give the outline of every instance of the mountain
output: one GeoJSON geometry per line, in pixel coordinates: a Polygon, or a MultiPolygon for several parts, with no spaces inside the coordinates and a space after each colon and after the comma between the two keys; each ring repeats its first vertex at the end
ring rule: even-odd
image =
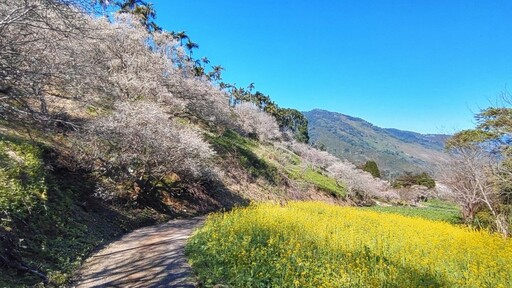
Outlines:
{"type": "Polygon", "coordinates": [[[385,176],[390,178],[408,171],[413,172],[432,172],[436,165],[447,160],[447,156],[443,153],[444,141],[451,136],[440,134],[423,134],[395,129],[378,127],[360,118],[318,109],[303,113],[309,121],[309,134],[311,142],[319,146],[324,146],[327,151],[334,155],[348,160],[357,165],[362,164],[368,160],[375,160],[385,176]]]}

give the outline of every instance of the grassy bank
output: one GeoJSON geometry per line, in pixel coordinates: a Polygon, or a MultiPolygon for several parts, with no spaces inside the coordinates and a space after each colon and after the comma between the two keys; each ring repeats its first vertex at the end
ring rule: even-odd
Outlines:
{"type": "MultiPolygon", "coordinates": [[[[63,286],[87,256],[98,246],[104,244],[133,229],[165,220],[166,216],[157,213],[150,209],[124,209],[119,206],[106,204],[91,197],[95,187],[93,179],[88,178],[86,173],[79,171],[74,172],[61,169],[55,164],[56,157],[48,146],[19,137],[0,135],[0,199],[0,236],[7,235],[14,238],[22,262],[48,276],[51,286],[63,286]]],[[[23,287],[41,285],[42,278],[30,273],[21,274],[14,269],[3,268],[0,277],[0,287],[23,287]]]]}
{"type": "Polygon", "coordinates": [[[214,148],[216,152],[224,158],[234,159],[242,167],[247,171],[253,180],[260,178],[265,180],[273,186],[278,187],[292,181],[296,183],[300,186],[311,186],[328,195],[343,199],[347,194],[347,188],[341,183],[320,170],[305,166],[299,156],[290,151],[276,148],[274,145],[261,143],[255,140],[241,136],[232,130],[228,130],[220,135],[207,135],[207,138],[214,148]]]}

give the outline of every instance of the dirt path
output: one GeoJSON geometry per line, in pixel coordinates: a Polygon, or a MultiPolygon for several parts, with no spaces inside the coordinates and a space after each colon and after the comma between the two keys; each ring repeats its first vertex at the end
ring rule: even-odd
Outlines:
{"type": "Polygon", "coordinates": [[[78,277],[74,287],[195,287],[193,279],[190,279],[190,268],[184,255],[184,249],[187,239],[196,227],[203,223],[204,216],[190,219],[173,220],[163,224],[136,230],[124,236],[119,240],[111,244],[87,260],[78,277]]]}

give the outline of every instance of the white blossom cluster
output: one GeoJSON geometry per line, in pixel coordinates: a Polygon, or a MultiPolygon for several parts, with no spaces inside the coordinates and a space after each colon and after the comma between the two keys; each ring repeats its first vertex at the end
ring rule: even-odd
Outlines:
{"type": "Polygon", "coordinates": [[[242,131],[246,134],[251,135],[256,135],[260,141],[276,140],[281,137],[281,133],[278,125],[274,117],[264,112],[259,110],[254,104],[245,102],[234,107],[234,110],[239,120],[239,126],[242,131]]]}
{"type": "Polygon", "coordinates": [[[198,125],[218,129],[233,128],[247,135],[255,132],[261,140],[275,139],[280,135],[275,119],[263,112],[250,108],[245,104],[235,108],[230,107],[228,94],[206,77],[195,73],[193,63],[188,57],[182,46],[171,33],[163,32],[150,33],[130,13],[119,14],[110,19],[83,11],[87,1],[26,0],[22,1],[0,1],[0,116],[9,120],[23,121],[40,125],[47,129],[57,126],[70,126],[77,131],[73,141],[75,153],[82,164],[91,167],[101,167],[107,171],[119,170],[142,177],[155,177],[171,171],[183,177],[198,177],[205,174],[207,159],[214,154],[196,129],[198,125]]]}
{"type": "Polygon", "coordinates": [[[372,198],[377,198],[389,200],[398,198],[396,192],[391,189],[388,182],[374,177],[369,173],[358,168],[353,164],[347,161],[344,161],[332,155],[325,151],[321,151],[303,143],[292,142],[287,145],[290,150],[301,156],[305,164],[312,168],[321,170],[327,173],[327,175],[336,179],[347,186],[348,192],[351,197],[361,197],[364,202],[372,198]]]}
{"type": "Polygon", "coordinates": [[[89,163],[99,160],[96,165],[107,170],[115,169],[118,175],[125,175],[135,177],[153,177],[157,179],[164,176],[170,172],[176,173],[186,180],[186,176],[195,179],[207,175],[209,160],[215,153],[202,138],[198,132],[169,118],[168,114],[155,102],[138,101],[133,103],[122,102],[115,105],[115,111],[107,116],[96,118],[87,125],[75,140],[78,155],[84,162],[89,163]]]}

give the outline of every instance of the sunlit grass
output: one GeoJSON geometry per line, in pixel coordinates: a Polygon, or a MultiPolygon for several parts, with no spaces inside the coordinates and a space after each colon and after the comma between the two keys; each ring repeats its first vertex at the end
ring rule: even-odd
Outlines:
{"type": "Polygon", "coordinates": [[[194,269],[207,285],[220,283],[238,287],[512,287],[512,241],[481,231],[474,231],[446,223],[346,207],[342,207],[314,202],[299,203],[294,202],[283,206],[272,204],[262,204],[209,217],[207,224],[189,241],[187,252],[194,269]]]}
{"type": "Polygon", "coordinates": [[[341,198],[345,197],[347,193],[345,187],[334,179],[324,174],[320,170],[304,167],[299,156],[290,151],[281,150],[249,138],[240,136],[239,134],[231,130],[227,130],[221,135],[206,135],[208,140],[219,154],[236,158],[242,167],[246,169],[253,178],[260,177],[274,184],[283,184],[283,177],[288,177],[300,183],[311,185],[328,194],[341,198]]]}
{"type": "Polygon", "coordinates": [[[11,138],[0,135],[0,210],[8,215],[28,213],[33,207],[46,201],[47,193],[47,188],[45,179],[46,175],[43,167],[42,156],[42,148],[38,145],[26,143],[18,139],[11,138]]]}
{"type": "Polygon", "coordinates": [[[397,206],[391,206],[387,207],[383,206],[376,206],[364,208],[365,209],[371,210],[379,212],[396,214],[413,217],[418,217],[431,220],[447,222],[453,224],[462,224],[460,209],[454,204],[433,199],[426,202],[421,203],[423,207],[397,206]]]}
{"type": "Polygon", "coordinates": [[[287,170],[289,176],[293,179],[298,179],[311,184],[328,193],[334,196],[341,197],[345,197],[347,192],[345,186],[341,185],[333,178],[327,176],[316,170],[309,168],[304,169],[300,167],[296,166],[290,166],[287,170]]]}

